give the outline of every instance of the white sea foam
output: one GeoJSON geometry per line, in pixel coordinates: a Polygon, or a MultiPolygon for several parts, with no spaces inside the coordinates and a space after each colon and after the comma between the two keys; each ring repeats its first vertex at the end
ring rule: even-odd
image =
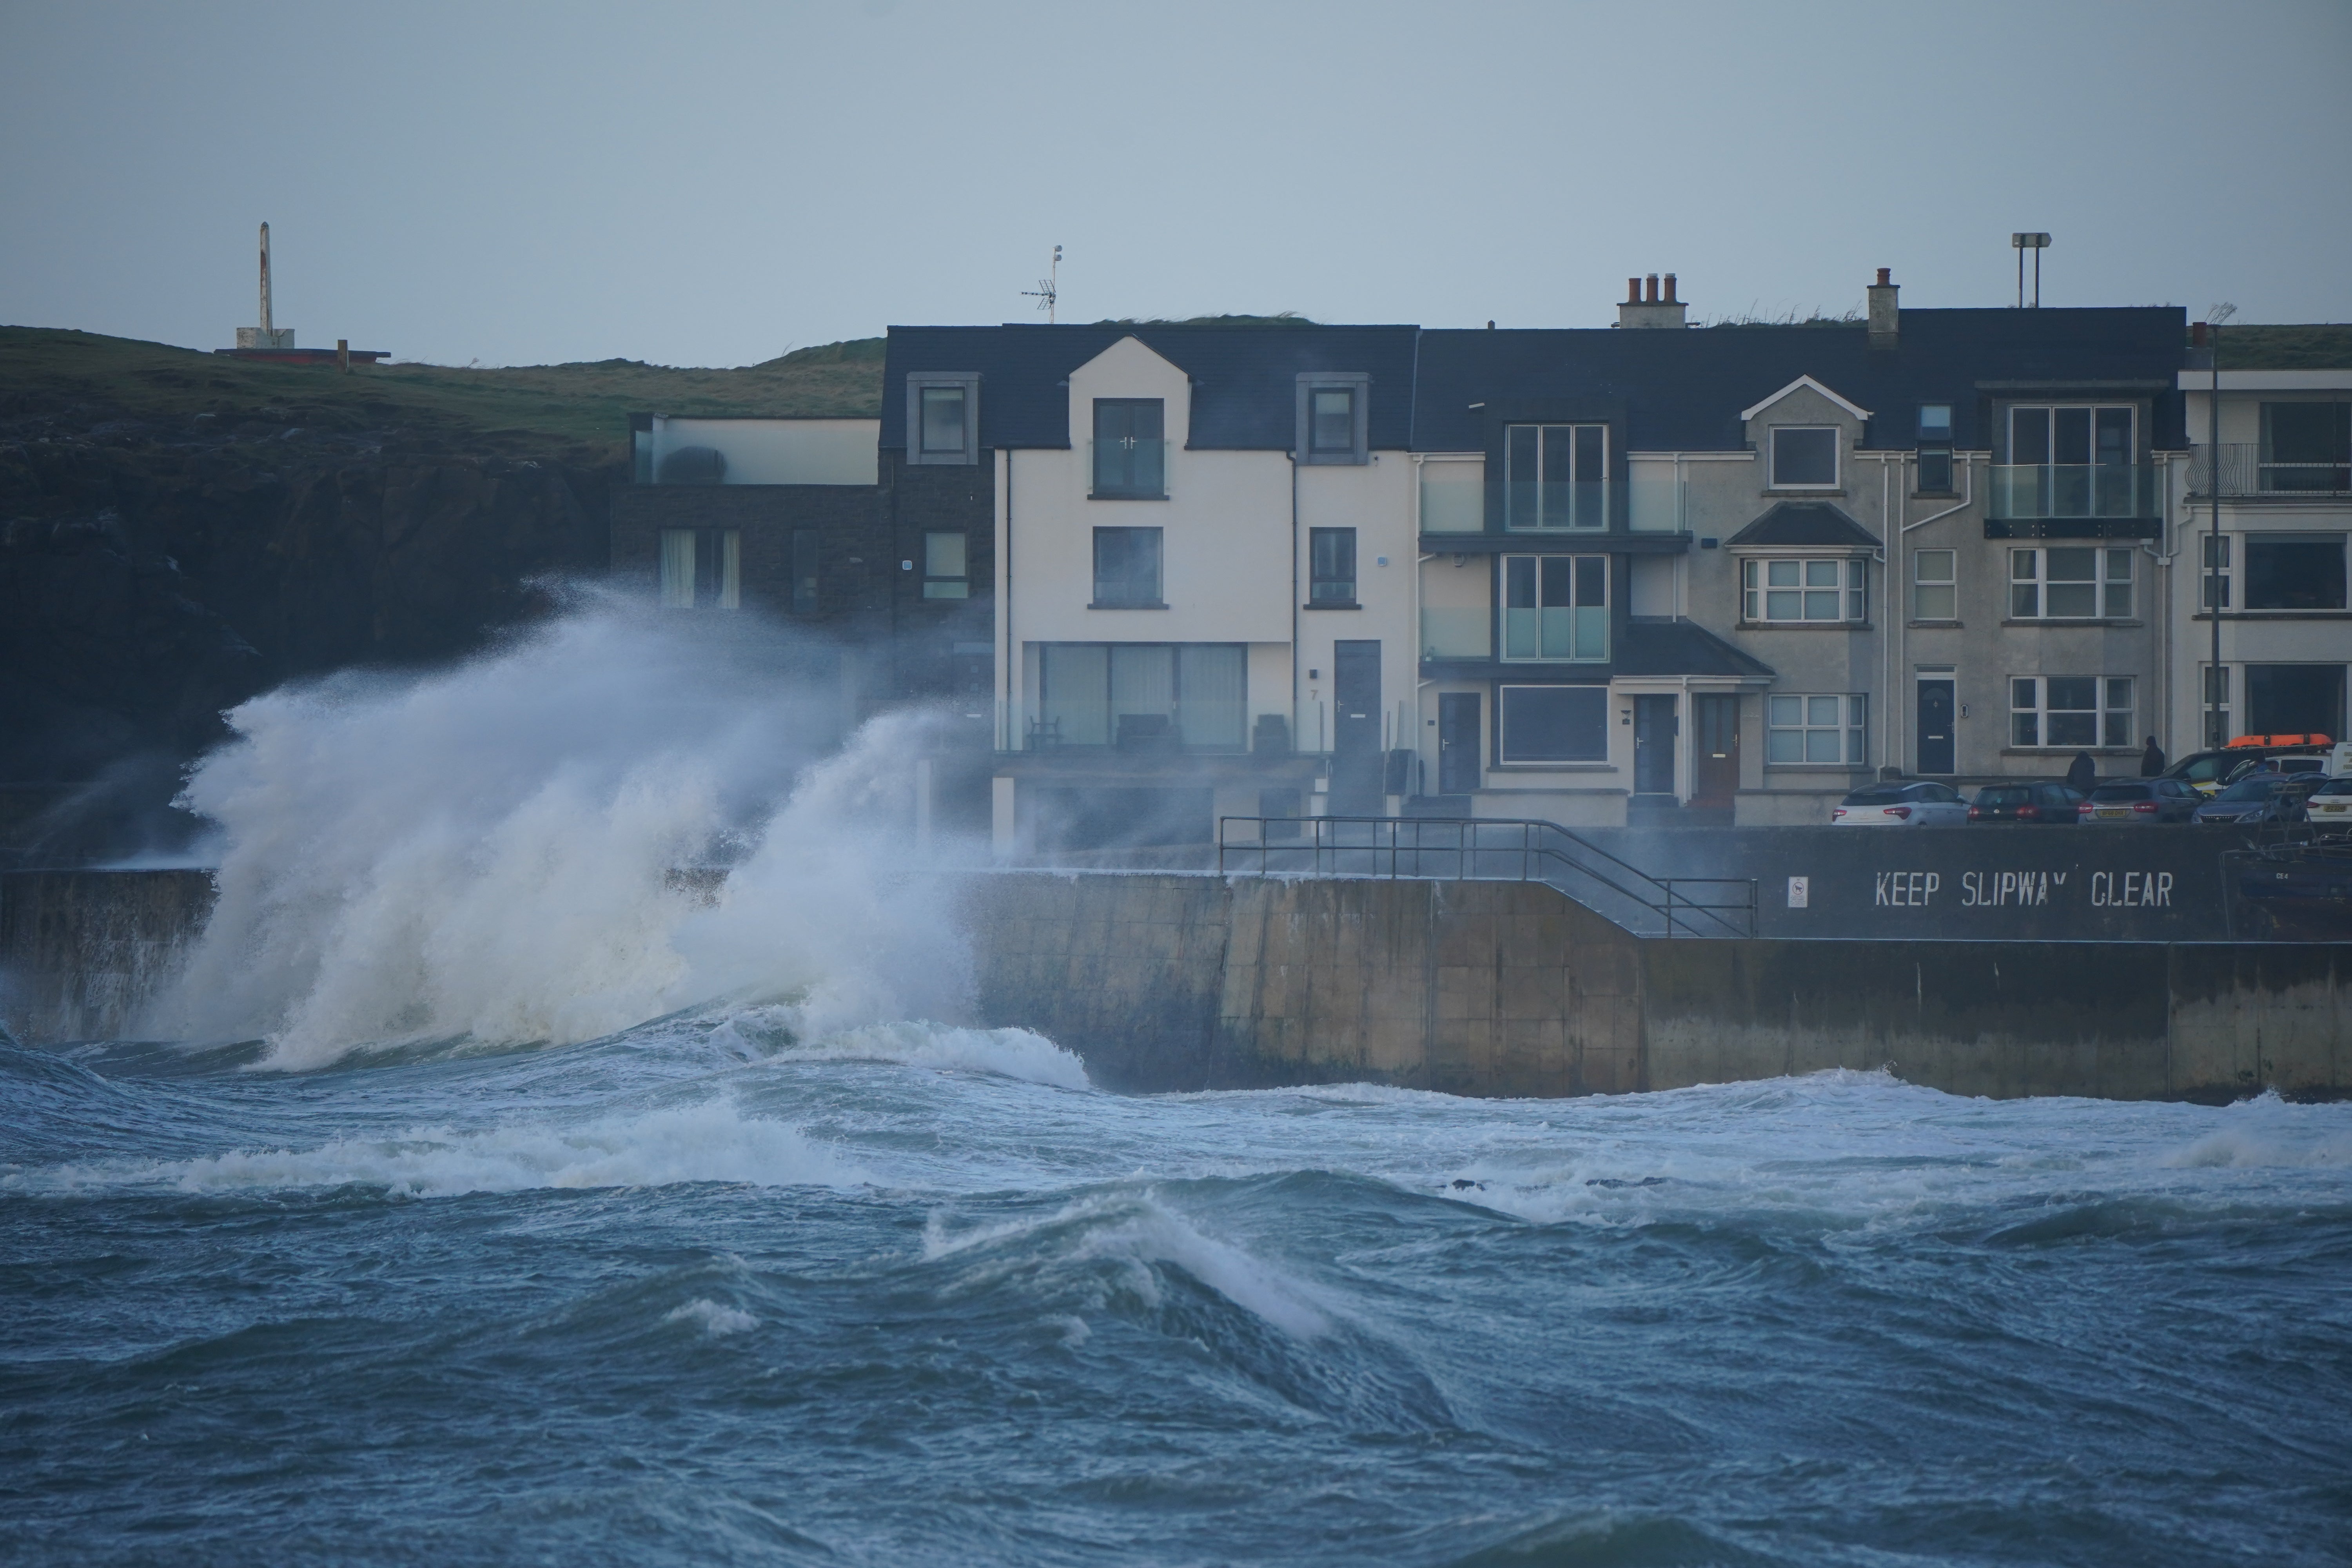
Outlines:
{"type": "Polygon", "coordinates": [[[1298,1340],[1311,1340],[1329,1331],[1330,1318],[1307,1287],[1239,1247],[1209,1235],[1149,1191],[1097,1194],[1039,1215],[953,1233],[937,1213],[927,1222],[924,1252],[927,1262],[982,1256],[974,1279],[990,1280],[1042,1268],[1049,1273],[1097,1259],[1118,1265],[1128,1290],[1150,1307],[1160,1304],[1161,1294],[1149,1264],[1172,1265],[1235,1305],[1298,1340]]]}
{"type": "Polygon", "coordinates": [[[254,699],[229,716],[238,740],[199,764],[184,802],[216,825],[223,847],[217,906],[188,971],[142,1026],[156,1037],[268,1039],[268,1068],[317,1068],[365,1047],[462,1037],[498,1043],[576,1043],[719,995],[797,995],[804,1024],[822,1034],[905,1016],[959,1016],[969,987],[969,963],[949,905],[930,874],[952,855],[911,845],[911,763],[930,718],[907,712],[875,721],[829,755],[828,704],[774,673],[790,645],[732,617],[725,632],[604,605],[586,607],[467,666],[422,679],[342,677],[254,699]],[[717,849],[740,860],[715,892],[671,875],[717,849]]]}
{"type": "Polygon", "coordinates": [[[2168,1163],[2178,1167],[2352,1167],[2352,1133],[2334,1107],[2309,1107],[2288,1104],[2273,1092],[2228,1107],[2221,1113],[2221,1125],[2178,1151],[2168,1163]]]}
{"type": "Polygon", "coordinates": [[[746,1057],[773,1056],[779,1059],[885,1061],[937,1070],[983,1072],[1053,1087],[1084,1090],[1090,1087],[1080,1058],[1038,1034],[1021,1028],[982,1029],[917,1020],[867,1025],[812,1039],[806,1012],[796,1005],[776,1005],[747,1009],[731,1016],[710,1035],[711,1042],[746,1057]]]}
{"type": "Polygon", "coordinates": [[[743,1117],[724,1099],[562,1126],[545,1122],[505,1124],[474,1131],[420,1126],[386,1137],[346,1138],[308,1149],[246,1150],[186,1161],[87,1163],[17,1172],[0,1178],[0,1187],[30,1193],[75,1193],[99,1188],[163,1187],[193,1194],[363,1186],[413,1198],[544,1189],[655,1186],[710,1181],[767,1186],[857,1184],[863,1173],[786,1123],[743,1117]]]}
{"type": "Polygon", "coordinates": [[[712,1339],[756,1329],[760,1321],[749,1312],[705,1299],[697,1299],[664,1315],[664,1322],[693,1322],[712,1339]]]}

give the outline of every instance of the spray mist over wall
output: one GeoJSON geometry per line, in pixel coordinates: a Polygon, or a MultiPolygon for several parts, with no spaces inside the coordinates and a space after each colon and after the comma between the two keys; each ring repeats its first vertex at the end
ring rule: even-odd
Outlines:
{"type": "Polygon", "coordinates": [[[934,870],[955,857],[912,844],[912,771],[932,721],[919,712],[877,718],[837,746],[837,698],[809,673],[812,649],[749,617],[685,616],[595,601],[455,670],[421,677],[344,676],[262,695],[229,714],[236,739],[194,769],[181,803],[217,826],[217,908],[187,971],[147,1022],[153,1033],[188,1038],[266,1037],[273,1068],[316,1068],[362,1047],[436,1040],[574,1043],[714,998],[789,1004],[803,1035],[908,1016],[953,1019],[965,1011],[970,963],[934,870]],[[731,868],[722,886],[677,871],[714,863],[731,868]]]}

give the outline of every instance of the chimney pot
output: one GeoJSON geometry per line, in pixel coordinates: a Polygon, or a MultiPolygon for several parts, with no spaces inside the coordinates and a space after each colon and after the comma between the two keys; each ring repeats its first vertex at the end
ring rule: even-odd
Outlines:
{"type": "Polygon", "coordinates": [[[1891,282],[1891,268],[1877,268],[1876,282],[1878,286],[1888,286],[1891,282]]]}
{"type": "Polygon", "coordinates": [[[1668,272],[1664,278],[1664,302],[1669,304],[1677,303],[1676,293],[1676,275],[1668,272]]]}
{"type": "Polygon", "coordinates": [[[1659,303],[1659,289],[1660,279],[1658,275],[1651,274],[1646,277],[1645,303],[1659,303]]]}
{"type": "Polygon", "coordinates": [[[1639,277],[1631,277],[1628,280],[1628,295],[1625,302],[1629,304],[1641,304],[1641,280],[1639,277]]]}

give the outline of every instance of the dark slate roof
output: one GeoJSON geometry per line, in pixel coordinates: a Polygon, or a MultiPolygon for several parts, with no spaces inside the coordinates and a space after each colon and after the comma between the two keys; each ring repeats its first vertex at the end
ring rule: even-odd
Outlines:
{"type": "Polygon", "coordinates": [[[1432,330],[1423,333],[1412,446],[1418,451],[1478,451],[1486,440],[1483,404],[1570,399],[1622,400],[1630,450],[1738,450],[1745,444],[1739,412],[1807,374],[1874,414],[1864,445],[1906,448],[1916,444],[1918,404],[1953,405],[1956,445],[1981,450],[1990,443],[1979,426],[1979,396],[1997,387],[2011,396],[2025,383],[2058,387],[2134,386],[2155,397],[2154,446],[2168,450],[2186,446],[2182,399],[2170,388],[2184,361],[2185,311],[2177,306],[2143,308],[1903,310],[1896,348],[1871,349],[1865,326],[1748,326],[1668,330],[1432,330]]]}
{"type": "Polygon", "coordinates": [[[1303,371],[1360,372],[1370,375],[1369,441],[1373,449],[1402,450],[1409,443],[1417,327],[1408,326],[1203,326],[1115,323],[1069,326],[905,327],[888,328],[879,446],[906,447],[904,375],[913,372],[978,372],[982,377],[979,439],[982,447],[1061,447],[1071,443],[1065,382],[1073,372],[1125,337],[1133,336],[1188,374],[1194,385],[1190,444],[1195,448],[1290,450],[1296,437],[1296,376],[1303,371]]]}
{"type": "Polygon", "coordinates": [[[1625,624],[1612,668],[1614,676],[1670,676],[1700,675],[1778,679],[1776,671],[1690,620],[1632,618],[1625,624]]]}
{"type": "Polygon", "coordinates": [[[1747,546],[1822,546],[1843,549],[1876,549],[1880,542],[1839,508],[1824,502],[1782,501],[1773,506],[1726,542],[1726,548],[1747,546]]]}

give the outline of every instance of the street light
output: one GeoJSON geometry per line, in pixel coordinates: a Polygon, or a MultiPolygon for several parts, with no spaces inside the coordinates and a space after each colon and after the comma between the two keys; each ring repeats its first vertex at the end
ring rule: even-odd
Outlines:
{"type": "Polygon", "coordinates": [[[2219,328],[2237,310],[2233,303],[2221,302],[2210,308],[2205,322],[2210,362],[2208,477],[2210,520],[2205,554],[2202,594],[2210,622],[2210,657],[2206,683],[2208,744],[2212,749],[2226,745],[2221,703],[2226,695],[2221,647],[2221,590],[2220,532],[2221,458],[2219,439],[2219,328]]]}

